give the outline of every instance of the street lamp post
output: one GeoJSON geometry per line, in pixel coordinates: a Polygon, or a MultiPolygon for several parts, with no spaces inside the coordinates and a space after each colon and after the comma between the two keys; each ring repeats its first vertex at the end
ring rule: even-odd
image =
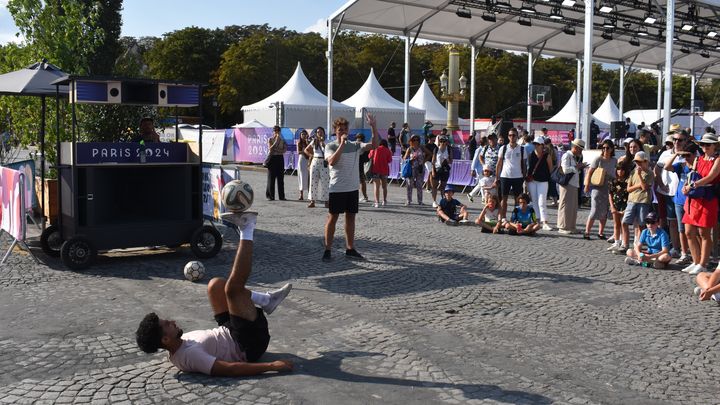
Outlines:
{"type": "Polygon", "coordinates": [[[444,71],[440,78],[441,84],[441,99],[447,102],[447,119],[446,128],[450,131],[459,130],[458,119],[458,102],[466,100],[467,80],[464,74],[459,75],[459,51],[453,45],[449,52],[449,62],[448,71],[444,71]]]}

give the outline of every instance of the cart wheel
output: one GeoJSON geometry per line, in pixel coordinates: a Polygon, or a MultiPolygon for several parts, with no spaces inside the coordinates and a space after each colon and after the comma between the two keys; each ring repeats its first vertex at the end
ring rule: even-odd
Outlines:
{"type": "Polygon", "coordinates": [[[59,257],[63,241],[61,237],[60,230],[58,226],[54,225],[50,225],[43,231],[40,237],[41,247],[44,253],[52,257],[59,257]]]}
{"type": "Polygon", "coordinates": [[[208,225],[204,225],[193,233],[191,240],[191,251],[199,258],[210,258],[215,256],[222,249],[222,238],[219,232],[213,227],[208,225]]]}
{"type": "Polygon", "coordinates": [[[64,242],[61,249],[61,258],[64,264],[69,268],[75,270],[82,270],[88,268],[94,261],[98,251],[95,248],[85,237],[79,236],[75,236],[64,242]]]}

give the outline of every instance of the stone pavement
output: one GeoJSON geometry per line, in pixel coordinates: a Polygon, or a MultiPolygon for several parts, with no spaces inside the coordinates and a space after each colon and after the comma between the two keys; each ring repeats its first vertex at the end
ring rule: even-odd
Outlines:
{"type": "MultiPolygon", "coordinates": [[[[294,373],[243,378],[217,378],[177,372],[166,359],[166,354],[144,355],[135,347],[134,332],[141,317],[150,310],[175,320],[186,330],[214,326],[205,293],[207,279],[228,274],[237,241],[235,233],[222,227],[226,245],[217,257],[204,261],[209,273],[204,281],[192,284],[182,278],[182,266],[193,257],[188,248],[114,252],[100,256],[95,266],[84,272],[67,271],[58,260],[37,253],[46,264],[35,265],[27,255],[17,251],[0,273],[0,403],[245,403],[250,404],[485,403],[540,404],[718,403],[720,394],[711,363],[719,332],[717,305],[693,298],[691,277],[676,270],[660,271],[623,265],[622,258],[605,253],[606,242],[544,232],[534,237],[481,234],[476,227],[447,227],[435,221],[431,207],[402,207],[406,190],[390,185],[390,207],[375,209],[363,202],[357,225],[357,247],[369,260],[357,262],[344,259],[341,219],[331,264],[321,263],[324,208],[306,209],[306,202],[297,202],[296,177],[285,176],[288,201],[267,202],[264,198],[264,173],[242,170],[242,176],[257,192],[254,208],[260,212],[251,282],[255,289],[270,289],[292,281],[294,291],[269,319],[272,338],[266,359],[291,358],[297,363],[294,373]]],[[[479,204],[471,205],[473,216],[479,214],[479,204]]]]}

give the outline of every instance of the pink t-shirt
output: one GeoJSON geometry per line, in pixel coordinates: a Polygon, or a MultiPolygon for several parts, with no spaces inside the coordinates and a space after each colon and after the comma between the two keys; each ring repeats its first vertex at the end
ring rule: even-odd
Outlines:
{"type": "Polygon", "coordinates": [[[169,356],[170,362],[182,371],[189,372],[199,372],[210,376],[212,367],[216,359],[229,362],[245,362],[246,358],[245,354],[231,336],[230,330],[223,326],[212,329],[191,331],[182,335],[183,342],[179,349],[173,354],[169,356]]]}

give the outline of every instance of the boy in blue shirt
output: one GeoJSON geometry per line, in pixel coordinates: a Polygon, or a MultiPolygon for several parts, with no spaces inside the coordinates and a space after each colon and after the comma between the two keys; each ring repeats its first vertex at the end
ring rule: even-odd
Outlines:
{"type": "Polygon", "coordinates": [[[658,226],[658,218],[656,213],[652,212],[645,217],[646,228],[641,232],[640,237],[635,243],[633,248],[627,250],[627,256],[624,262],[629,265],[639,265],[645,263],[644,265],[653,267],[657,269],[664,269],[671,260],[669,253],[671,244],[669,236],[667,232],[658,226]],[[648,246],[646,250],[642,251],[642,245],[648,246]]]}
{"type": "Polygon", "coordinates": [[[526,235],[533,235],[541,228],[538,222],[533,208],[529,206],[530,198],[527,193],[521,193],[517,198],[518,205],[512,212],[510,221],[506,223],[505,227],[509,234],[526,235]]]}
{"type": "Polygon", "coordinates": [[[447,185],[444,191],[444,196],[440,201],[436,211],[440,221],[445,222],[445,225],[454,226],[460,223],[464,224],[469,222],[466,207],[459,201],[453,198],[454,194],[454,190],[451,185],[447,185]],[[460,209],[460,214],[457,213],[458,206],[460,209]]]}

